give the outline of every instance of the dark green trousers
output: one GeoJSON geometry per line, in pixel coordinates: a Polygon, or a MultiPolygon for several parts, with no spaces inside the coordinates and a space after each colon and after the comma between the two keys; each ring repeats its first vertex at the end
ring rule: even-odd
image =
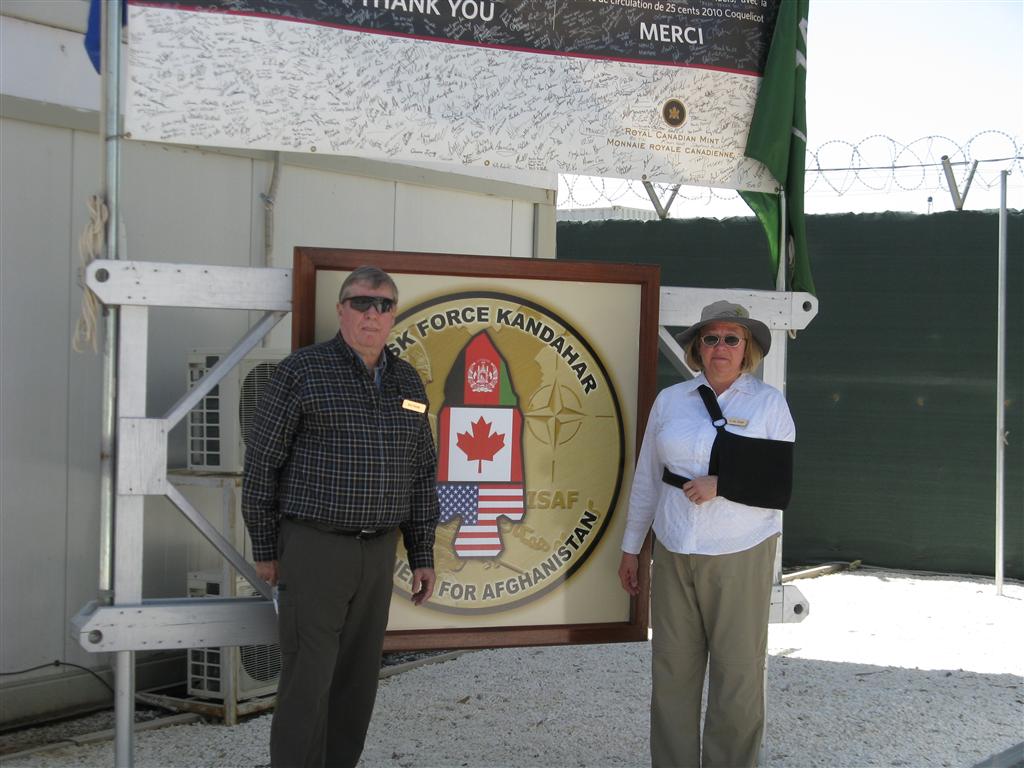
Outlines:
{"type": "Polygon", "coordinates": [[[774,536],[743,552],[715,556],[674,554],[656,542],[652,584],[652,679],[651,750],[653,768],[750,768],[756,765],[764,727],[764,675],[773,568],[778,537],[774,536]],[[703,733],[701,729],[701,703],[705,671],[708,677],[708,701],[703,733]]]}
{"type": "Polygon", "coordinates": [[[270,741],[271,763],[274,768],[353,767],[359,762],[375,702],[384,636],[388,618],[396,550],[396,533],[365,540],[328,533],[285,519],[279,533],[279,643],[283,659],[270,741]]]}

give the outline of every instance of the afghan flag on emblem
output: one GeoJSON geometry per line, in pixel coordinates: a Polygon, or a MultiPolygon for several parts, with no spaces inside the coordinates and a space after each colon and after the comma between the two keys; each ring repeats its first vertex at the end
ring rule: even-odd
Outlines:
{"type": "Polygon", "coordinates": [[[461,522],[455,538],[455,551],[458,557],[494,557],[504,551],[497,520],[503,516],[513,521],[521,521],[525,512],[525,493],[523,483],[522,416],[506,363],[484,330],[472,338],[456,358],[445,382],[445,400],[438,416],[438,490],[441,524],[460,516],[461,522]]]}

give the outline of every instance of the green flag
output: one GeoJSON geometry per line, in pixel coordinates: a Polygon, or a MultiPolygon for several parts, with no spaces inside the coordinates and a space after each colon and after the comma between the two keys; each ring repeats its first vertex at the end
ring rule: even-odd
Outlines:
{"type": "MultiPolygon", "coordinates": [[[[781,0],[771,46],[748,137],[745,154],[764,163],[784,190],[786,214],[786,286],[788,290],[814,292],[807,249],[804,216],[804,185],[806,138],[807,133],[805,99],[807,63],[807,24],[809,0],[781,0]]],[[[741,192],[741,196],[761,221],[769,241],[773,266],[777,275],[779,260],[781,196],[773,193],[741,192]]]]}

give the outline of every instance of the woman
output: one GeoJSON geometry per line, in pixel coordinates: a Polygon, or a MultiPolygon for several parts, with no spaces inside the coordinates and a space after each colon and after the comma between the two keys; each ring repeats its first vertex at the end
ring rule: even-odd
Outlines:
{"type": "Polygon", "coordinates": [[[718,476],[709,475],[709,463],[717,432],[698,387],[710,386],[726,419],[728,431],[748,437],[794,442],[796,429],[782,393],[751,375],[772,344],[769,329],[739,305],[720,300],[703,309],[700,322],[677,335],[690,367],[702,373],[695,378],[661,391],[650,413],[635,474],[618,575],[625,591],[638,596],[638,553],[652,525],[655,535],[651,613],[653,633],[651,752],[653,766],[756,766],[764,725],[764,668],[773,568],[782,519],[782,510],[744,505],[718,495],[718,476]],[[700,733],[701,700],[706,668],[710,685],[703,740],[700,733]]]}

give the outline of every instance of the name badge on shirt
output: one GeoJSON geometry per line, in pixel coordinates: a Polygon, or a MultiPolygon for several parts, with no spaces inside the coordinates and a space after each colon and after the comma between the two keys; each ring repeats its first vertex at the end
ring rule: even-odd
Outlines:
{"type": "Polygon", "coordinates": [[[402,408],[419,413],[424,413],[426,410],[426,404],[407,399],[403,399],[402,408]]]}
{"type": "Polygon", "coordinates": [[[749,423],[747,419],[735,418],[727,418],[727,424],[739,427],[746,427],[749,423]]]}

